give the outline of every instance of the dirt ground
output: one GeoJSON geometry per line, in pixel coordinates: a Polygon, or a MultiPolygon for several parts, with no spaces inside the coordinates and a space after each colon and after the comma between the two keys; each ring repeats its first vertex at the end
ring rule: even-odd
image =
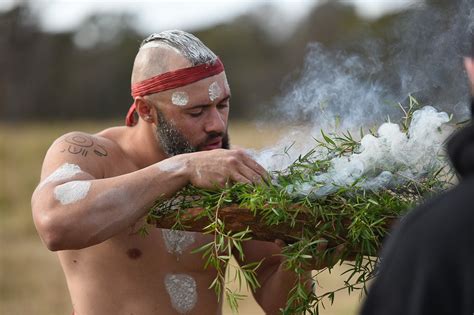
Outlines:
{"type": "MultiPolygon", "coordinates": [[[[96,132],[104,127],[114,125],[114,122],[73,122],[63,122],[59,123],[33,123],[17,125],[0,125],[0,177],[3,181],[0,186],[0,314],[31,314],[42,315],[71,314],[71,306],[65,281],[55,253],[49,252],[42,244],[36,233],[31,217],[30,200],[31,194],[38,182],[42,160],[47,149],[53,140],[63,133],[74,130],[80,130],[88,132],[96,132]]],[[[229,130],[233,144],[243,147],[259,148],[273,143],[286,130],[280,126],[263,125],[256,128],[254,124],[235,123],[230,126],[229,130]]],[[[358,292],[349,295],[345,292],[341,292],[336,295],[334,306],[326,305],[321,315],[347,315],[356,314],[361,302],[358,292]]],[[[325,273],[319,276],[318,281],[322,291],[342,285],[343,281],[339,275],[344,270],[343,266],[334,269],[331,274],[325,273]]],[[[240,314],[264,314],[252,298],[250,297],[240,303],[240,314]]],[[[231,314],[230,309],[225,305],[224,314],[231,314]]]]}

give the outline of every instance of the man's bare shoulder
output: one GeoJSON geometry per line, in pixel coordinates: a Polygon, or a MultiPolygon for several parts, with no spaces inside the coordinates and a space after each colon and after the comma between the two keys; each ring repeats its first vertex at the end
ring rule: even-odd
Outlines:
{"type": "Polygon", "coordinates": [[[110,138],[103,136],[101,132],[97,134],[92,134],[79,131],[74,131],[65,134],[56,139],[47,151],[43,164],[42,177],[46,175],[56,168],[66,163],[77,165],[82,169],[96,178],[104,178],[107,171],[107,167],[120,158],[121,150],[117,142],[110,138]]]}
{"type": "Polygon", "coordinates": [[[84,157],[92,156],[97,157],[107,157],[110,151],[120,150],[118,144],[113,140],[106,137],[102,136],[102,132],[96,134],[92,134],[84,132],[78,131],[74,131],[63,135],[56,139],[51,147],[59,146],[63,147],[67,147],[67,153],[73,154],[80,155],[84,157]]]}

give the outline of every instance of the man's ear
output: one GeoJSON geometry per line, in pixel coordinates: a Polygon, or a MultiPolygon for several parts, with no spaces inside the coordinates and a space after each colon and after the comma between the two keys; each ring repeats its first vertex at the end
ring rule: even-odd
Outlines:
{"type": "Polygon", "coordinates": [[[155,121],[156,113],[154,107],[142,97],[140,96],[139,96],[135,98],[136,110],[140,118],[144,121],[148,123],[154,123],[155,121]]]}
{"type": "Polygon", "coordinates": [[[464,60],[464,62],[466,70],[470,83],[471,92],[474,96],[474,58],[472,57],[465,57],[464,60]]]}

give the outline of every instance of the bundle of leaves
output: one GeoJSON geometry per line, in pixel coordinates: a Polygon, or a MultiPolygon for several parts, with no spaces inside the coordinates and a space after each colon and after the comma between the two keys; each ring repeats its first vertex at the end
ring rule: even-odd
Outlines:
{"type": "MultiPolygon", "coordinates": [[[[453,175],[442,155],[436,152],[436,162],[415,172],[407,168],[407,164],[392,165],[390,180],[373,186],[374,178],[384,177],[388,171],[373,168],[348,182],[328,182],[328,174],[334,171],[335,159],[344,159],[349,162],[361,153],[361,140],[366,136],[361,132],[359,141],[348,131],[340,135],[321,132],[321,139],[316,140],[314,149],[299,157],[286,169],[272,172],[272,180],[266,184],[252,185],[237,183],[221,189],[205,190],[190,186],[186,187],[170,200],[158,200],[150,211],[148,221],[159,227],[203,232],[214,236],[213,241],[193,251],[202,254],[206,267],[211,266],[217,270],[216,278],[210,287],[216,291],[218,298],[222,296],[223,290],[231,308],[237,312],[238,302],[244,296],[238,291],[232,291],[225,286],[225,281],[238,281],[241,285],[241,279],[245,278],[250,289],[255,291],[259,286],[256,276],[256,272],[261,262],[255,262],[241,267],[233,266],[225,270],[233,253],[244,259],[242,243],[251,239],[271,241],[282,238],[288,245],[282,249],[286,267],[298,275],[282,314],[304,313],[317,314],[326,299],[333,303],[336,291],[344,290],[351,291],[365,289],[368,281],[375,276],[374,270],[378,260],[377,254],[384,238],[395,221],[429,195],[449,188],[453,175]],[[307,279],[305,272],[309,261],[315,258],[324,260],[332,256],[337,246],[344,244],[343,260],[348,267],[344,284],[341,288],[322,294],[315,290],[308,292],[308,281],[314,281],[325,268],[313,274],[313,279],[307,279]],[[327,242],[326,250],[320,251],[320,242],[327,242]]],[[[410,126],[417,103],[412,98],[408,109],[404,109],[405,116],[398,125],[400,131],[410,138],[410,126]]],[[[368,131],[372,138],[381,137],[376,132],[368,131]]]]}

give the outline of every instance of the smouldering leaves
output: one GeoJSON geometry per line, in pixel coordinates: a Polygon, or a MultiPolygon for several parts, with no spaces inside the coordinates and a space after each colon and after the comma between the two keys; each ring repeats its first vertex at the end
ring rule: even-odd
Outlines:
{"type": "MultiPolygon", "coordinates": [[[[271,184],[251,185],[238,183],[220,190],[205,190],[187,186],[171,200],[158,200],[150,211],[149,217],[158,220],[163,216],[174,214],[176,219],[175,229],[186,229],[181,220],[184,208],[199,208],[204,209],[198,216],[208,218],[209,223],[202,232],[214,236],[213,241],[198,248],[192,253],[200,253],[205,261],[205,268],[214,267],[218,274],[210,286],[220,298],[223,292],[233,312],[238,312],[238,302],[245,296],[224,287],[226,276],[225,270],[233,254],[240,261],[244,261],[245,257],[243,243],[251,239],[252,232],[249,228],[236,232],[227,231],[225,223],[219,218],[219,210],[229,206],[237,206],[244,209],[248,209],[256,216],[261,217],[265,225],[272,226],[283,224],[293,227],[300,223],[299,216],[303,214],[306,220],[295,242],[286,246],[281,254],[285,259],[285,267],[295,272],[298,279],[290,293],[285,308],[281,310],[282,314],[318,314],[325,300],[334,303],[336,292],[346,290],[350,293],[366,289],[367,282],[374,277],[374,270],[378,260],[377,253],[390,225],[428,195],[447,188],[452,181],[449,165],[428,172],[419,180],[411,180],[399,187],[385,188],[375,191],[362,189],[357,181],[349,187],[339,187],[335,192],[320,198],[292,194],[290,189],[296,183],[305,182],[313,175],[327,172],[333,157],[349,156],[359,150],[360,142],[348,131],[339,135],[328,134],[321,130],[322,140],[316,140],[316,147],[308,153],[298,157],[285,171],[274,172],[271,184]],[[311,258],[319,260],[329,259],[338,244],[344,244],[343,257],[352,261],[345,263],[350,267],[344,274],[346,278],[342,287],[326,293],[308,292],[308,280],[317,283],[316,279],[307,279],[306,267],[311,258]],[[318,246],[323,239],[329,243],[325,251],[318,250],[318,246]],[[324,149],[327,153],[326,158],[317,153],[324,149]]],[[[243,278],[253,292],[260,287],[257,278],[257,270],[261,262],[255,262],[242,266],[228,266],[227,279],[238,282],[240,289],[243,278]]],[[[411,115],[419,105],[415,99],[410,97],[409,107],[405,109],[400,105],[405,115],[400,124],[403,131],[407,132],[410,125],[411,115]]],[[[317,271],[316,276],[326,269],[317,271]]],[[[361,128],[360,137],[365,134],[361,128]]],[[[375,133],[369,129],[369,133],[375,133]]]]}

